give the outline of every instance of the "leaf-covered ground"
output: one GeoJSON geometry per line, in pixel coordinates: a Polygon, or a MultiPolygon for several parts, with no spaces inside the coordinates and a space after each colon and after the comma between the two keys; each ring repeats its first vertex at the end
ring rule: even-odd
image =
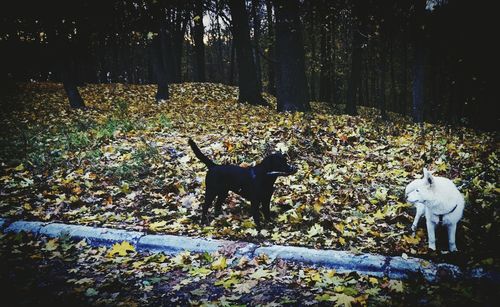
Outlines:
{"type": "Polygon", "coordinates": [[[341,274],[329,269],[300,266],[292,263],[260,257],[250,260],[246,258],[234,259],[230,252],[209,254],[180,254],[174,257],[161,254],[138,253],[125,242],[109,248],[104,247],[92,248],[83,241],[76,242],[63,238],[58,239],[36,238],[22,233],[18,234],[0,235],[0,285],[2,289],[2,299],[12,306],[78,306],[91,305],[114,306],[229,306],[246,305],[273,306],[292,305],[349,306],[353,305],[388,306],[430,305],[437,306],[493,306],[499,295],[492,284],[472,282],[454,281],[431,284],[421,280],[400,281],[354,274],[341,274]]]}
{"type": "MultiPolygon", "coordinates": [[[[89,108],[86,112],[70,110],[62,87],[56,84],[23,84],[19,96],[2,99],[9,110],[1,115],[0,216],[9,218],[63,222],[121,228],[160,233],[169,233],[315,247],[387,254],[426,256],[428,252],[424,218],[415,237],[408,232],[415,210],[403,200],[404,186],[414,178],[419,177],[423,166],[431,167],[436,174],[450,178],[459,186],[467,201],[465,212],[457,232],[459,254],[452,259],[466,265],[499,266],[499,255],[495,251],[499,238],[498,136],[467,129],[425,124],[424,129],[393,113],[389,122],[379,120],[374,109],[362,109],[359,117],[339,115],[338,109],[322,103],[313,103],[312,113],[283,114],[269,108],[237,104],[237,88],[214,84],[192,83],[171,86],[171,100],[158,106],[154,101],[155,86],[113,85],[87,85],[80,90],[89,108]],[[207,226],[200,225],[200,213],[203,200],[205,166],[195,158],[187,144],[188,137],[193,138],[207,155],[217,162],[247,165],[258,162],[270,151],[284,150],[299,170],[294,176],[278,179],[272,203],[273,220],[258,234],[254,227],[247,203],[235,194],[230,194],[219,217],[210,216],[212,223],[207,226]]],[[[446,250],[446,236],[438,234],[438,241],[446,250]]],[[[273,97],[266,98],[274,105],[273,97]]]]}

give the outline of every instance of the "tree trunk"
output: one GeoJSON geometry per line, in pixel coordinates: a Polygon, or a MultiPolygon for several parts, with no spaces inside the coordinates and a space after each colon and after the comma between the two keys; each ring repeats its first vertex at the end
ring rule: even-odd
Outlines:
{"type": "Polygon", "coordinates": [[[70,107],[74,109],[87,109],[77,87],[77,83],[78,81],[76,75],[77,72],[74,54],[74,49],[70,42],[66,40],[66,36],[61,33],[56,34],[55,30],[51,35],[54,39],[54,51],[58,69],[59,70],[64,89],[68,98],[70,107]]]}
{"type": "Polygon", "coordinates": [[[311,59],[309,65],[309,74],[310,78],[309,83],[310,83],[309,88],[310,97],[311,101],[316,101],[316,95],[315,72],[316,52],[315,19],[316,16],[315,11],[316,10],[315,3],[312,1],[308,2],[309,10],[309,24],[310,28],[308,38],[309,36],[309,41],[311,53],[311,59]]]}
{"type": "Polygon", "coordinates": [[[231,12],[233,32],[233,36],[236,49],[236,53],[238,69],[239,96],[238,101],[244,103],[249,103],[255,105],[267,105],[267,102],[262,98],[257,76],[257,69],[252,54],[252,46],[250,38],[250,34],[248,20],[248,15],[246,9],[244,0],[229,0],[228,4],[231,12]]]}
{"type": "Polygon", "coordinates": [[[386,96],[385,92],[386,86],[385,82],[386,64],[386,60],[385,55],[381,54],[380,53],[379,66],[379,73],[380,77],[379,90],[379,104],[380,114],[382,119],[385,120],[387,119],[386,108],[386,96]]]}
{"type": "Polygon", "coordinates": [[[230,85],[234,85],[235,84],[234,80],[235,68],[235,56],[236,50],[234,40],[231,45],[231,49],[230,64],[229,79],[229,83],[230,85]]]}
{"type": "Polygon", "coordinates": [[[361,36],[357,27],[353,34],[352,50],[351,61],[351,67],[348,88],[346,106],[346,113],[350,115],[357,115],[356,100],[356,95],[358,91],[360,83],[361,75],[360,73],[361,69],[361,36]]]}
{"type": "Polygon", "coordinates": [[[195,46],[196,62],[196,69],[195,80],[199,82],[205,82],[205,48],[203,38],[204,34],[203,17],[203,0],[197,0],[194,5],[195,5],[194,10],[195,15],[194,20],[193,38],[195,46]]]}
{"type": "MultiPolygon", "coordinates": [[[[274,39],[273,20],[272,5],[271,0],[266,0],[266,4],[268,32],[268,51],[267,53],[269,58],[274,59],[275,55],[274,54],[274,39]]],[[[268,87],[267,89],[270,94],[276,95],[275,74],[275,63],[268,63],[268,87]]]]}
{"type": "Polygon", "coordinates": [[[64,89],[67,95],[70,106],[74,109],[85,109],[86,107],[82,98],[79,92],[76,83],[74,64],[71,59],[62,64],[61,71],[61,75],[64,89]]]}
{"type": "Polygon", "coordinates": [[[307,81],[305,71],[305,59],[301,25],[299,16],[300,4],[299,0],[274,0],[274,6],[276,17],[276,51],[278,63],[277,76],[277,103],[278,111],[306,111],[310,110],[307,81]]]}
{"type": "Polygon", "coordinates": [[[402,49],[403,53],[402,58],[402,69],[401,88],[399,106],[399,110],[400,114],[405,115],[407,114],[408,88],[408,44],[406,39],[403,40],[403,45],[402,49]]]}
{"type": "Polygon", "coordinates": [[[413,96],[412,113],[413,121],[417,123],[422,123],[424,110],[423,106],[424,86],[424,48],[424,35],[422,27],[426,4],[426,0],[418,0],[415,9],[415,19],[416,19],[414,31],[414,53],[415,53],[413,69],[413,96]]]}
{"type": "Polygon", "coordinates": [[[157,82],[157,92],[155,96],[156,101],[158,102],[169,99],[169,93],[168,82],[169,80],[167,71],[168,65],[164,61],[163,55],[169,51],[164,49],[168,48],[167,39],[167,35],[166,30],[162,28],[160,31],[158,36],[154,38],[150,47],[151,58],[152,60],[153,72],[157,82]]]}
{"type": "Polygon", "coordinates": [[[353,4],[353,14],[355,18],[353,30],[353,38],[351,56],[351,66],[348,87],[346,106],[346,113],[350,115],[357,115],[356,100],[356,96],[360,86],[361,74],[360,75],[361,69],[362,55],[361,44],[362,44],[360,31],[363,29],[364,21],[364,14],[363,5],[368,5],[360,0],[355,0],[353,4]]]}
{"type": "Polygon", "coordinates": [[[336,56],[337,52],[336,47],[336,25],[337,21],[334,13],[331,13],[329,26],[331,35],[329,37],[329,44],[328,49],[330,54],[329,59],[330,64],[329,67],[329,80],[330,88],[329,95],[330,103],[334,104],[337,100],[338,92],[338,86],[336,70],[336,56]]]}
{"type": "Polygon", "coordinates": [[[262,92],[261,64],[259,51],[260,45],[260,41],[261,21],[259,12],[260,8],[260,0],[252,0],[252,16],[253,20],[254,40],[254,56],[256,69],[257,79],[259,90],[259,92],[262,92]]]}
{"type": "Polygon", "coordinates": [[[389,52],[390,76],[390,86],[391,106],[390,108],[393,112],[396,107],[397,96],[396,89],[395,81],[394,60],[394,42],[392,33],[391,31],[391,35],[389,39],[389,45],[390,43],[389,52]]]}
{"type": "Polygon", "coordinates": [[[320,37],[320,73],[319,80],[320,78],[319,85],[320,86],[319,93],[319,99],[322,101],[330,101],[329,97],[328,70],[330,67],[329,62],[329,58],[328,53],[329,49],[328,47],[329,45],[327,41],[329,36],[327,32],[326,27],[321,26],[320,37]]]}

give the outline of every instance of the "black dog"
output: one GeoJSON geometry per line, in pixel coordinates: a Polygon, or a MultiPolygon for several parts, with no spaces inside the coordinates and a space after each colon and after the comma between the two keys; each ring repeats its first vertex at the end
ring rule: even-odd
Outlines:
{"type": "Polygon", "coordinates": [[[253,167],[246,168],[233,165],[217,165],[201,152],[193,140],[189,139],[188,142],[197,158],[207,166],[205,202],[203,206],[202,217],[202,223],[206,223],[207,210],[217,196],[215,215],[220,215],[222,203],[227,197],[229,189],[230,190],[242,196],[251,202],[252,214],[257,228],[260,229],[260,216],[259,207],[261,207],[265,218],[269,222],[270,214],[270,203],[271,197],[274,191],[274,184],[278,176],[287,176],[295,173],[298,170],[288,164],[285,157],[279,153],[269,155],[259,164],[253,167]]]}

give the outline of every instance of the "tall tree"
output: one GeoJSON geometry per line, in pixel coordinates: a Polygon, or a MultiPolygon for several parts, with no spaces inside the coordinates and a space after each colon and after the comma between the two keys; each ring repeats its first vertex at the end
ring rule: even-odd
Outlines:
{"type": "MultiPolygon", "coordinates": [[[[267,50],[267,54],[269,58],[274,59],[274,43],[275,45],[274,39],[275,35],[274,34],[274,28],[273,15],[272,0],[266,0],[266,9],[267,31],[268,41],[267,50]]],[[[274,95],[276,94],[275,77],[275,63],[268,63],[267,68],[268,66],[268,85],[267,89],[270,94],[274,95]]]]}
{"type": "Polygon", "coordinates": [[[414,52],[413,75],[413,96],[412,113],[413,121],[417,123],[423,122],[424,108],[423,102],[424,90],[424,59],[425,55],[424,44],[424,28],[423,24],[427,0],[417,0],[414,9],[415,26],[414,31],[414,52]]]}
{"type": "Polygon", "coordinates": [[[169,99],[169,90],[168,85],[169,81],[168,72],[168,63],[164,59],[163,54],[171,51],[167,51],[168,45],[166,41],[167,37],[166,29],[162,27],[158,35],[153,40],[150,47],[150,51],[152,62],[153,72],[155,76],[157,84],[157,91],[155,97],[157,102],[163,101],[169,99]]]}
{"type": "Polygon", "coordinates": [[[300,0],[273,0],[276,17],[276,35],[277,77],[277,105],[278,111],[306,111],[310,110],[308,91],[308,87],[305,70],[305,59],[304,48],[301,25],[299,16],[300,4],[300,0]]]}
{"type": "Polygon", "coordinates": [[[159,30],[157,35],[153,38],[149,48],[150,48],[150,57],[152,64],[153,73],[157,83],[157,91],[155,97],[157,102],[163,101],[169,99],[169,90],[168,85],[171,80],[171,75],[173,70],[171,58],[172,58],[172,44],[171,39],[172,37],[169,32],[168,20],[166,14],[166,8],[163,3],[156,3],[152,5],[151,11],[153,15],[154,27],[159,30]]]}
{"type": "Polygon", "coordinates": [[[356,100],[356,96],[360,87],[361,79],[362,48],[362,39],[361,32],[364,28],[365,20],[365,6],[368,5],[361,0],[354,0],[352,9],[354,21],[353,22],[353,37],[351,53],[350,75],[349,77],[346,106],[346,112],[350,115],[357,115],[356,100]]]}
{"type": "MultiPolygon", "coordinates": [[[[333,73],[330,71],[331,65],[331,52],[334,46],[331,41],[332,36],[330,32],[334,30],[329,27],[334,21],[330,22],[329,23],[330,19],[334,19],[334,15],[329,13],[327,9],[329,8],[327,0],[321,0],[321,7],[318,13],[321,20],[326,23],[320,27],[320,61],[319,84],[319,99],[322,101],[331,101],[331,92],[330,75],[333,73]]],[[[310,4],[314,3],[312,0],[310,4]]]]}
{"type": "Polygon", "coordinates": [[[195,80],[199,82],[205,82],[205,47],[203,39],[204,34],[203,15],[203,0],[196,0],[194,3],[194,19],[193,38],[195,46],[196,64],[196,69],[195,80]]]}
{"type": "Polygon", "coordinates": [[[256,70],[258,84],[259,88],[259,92],[262,92],[262,75],[261,71],[260,52],[260,36],[261,28],[260,5],[260,0],[252,0],[252,8],[251,12],[252,12],[254,40],[254,55],[256,70]]]}
{"type": "Polygon", "coordinates": [[[250,38],[249,23],[249,19],[244,0],[229,0],[228,2],[231,14],[233,35],[235,45],[238,68],[239,102],[244,102],[256,105],[267,105],[267,103],[262,97],[257,76],[257,70],[252,53],[252,46],[250,38]]]}

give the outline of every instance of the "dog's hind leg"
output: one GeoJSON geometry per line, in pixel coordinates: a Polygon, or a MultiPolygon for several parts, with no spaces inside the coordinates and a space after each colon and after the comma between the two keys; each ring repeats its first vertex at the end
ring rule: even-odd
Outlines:
{"type": "Polygon", "coordinates": [[[448,233],[448,237],[449,247],[449,251],[452,252],[458,251],[456,245],[455,240],[457,223],[453,223],[447,226],[448,233]]]}
{"type": "Polygon", "coordinates": [[[417,228],[418,223],[425,211],[425,205],[421,203],[417,203],[415,204],[416,208],[416,214],[411,228],[413,233],[414,236],[417,228]]]}
{"type": "Polygon", "coordinates": [[[213,202],[215,198],[218,195],[211,190],[207,188],[205,195],[205,201],[202,208],[202,215],[201,222],[202,224],[206,224],[207,222],[207,217],[208,209],[213,202]]]}
{"type": "Polygon", "coordinates": [[[222,213],[222,204],[226,199],[228,195],[228,191],[227,190],[218,194],[216,203],[215,208],[215,215],[218,216],[222,213]]]}

